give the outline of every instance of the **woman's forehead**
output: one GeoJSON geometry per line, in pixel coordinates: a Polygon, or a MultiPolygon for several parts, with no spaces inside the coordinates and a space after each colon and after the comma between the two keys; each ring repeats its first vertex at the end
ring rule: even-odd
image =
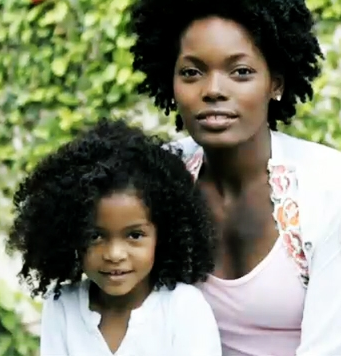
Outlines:
{"type": "Polygon", "coordinates": [[[188,56],[199,57],[206,57],[219,52],[221,56],[227,59],[231,58],[252,57],[259,56],[260,52],[248,31],[241,25],[232,20],[229,20],[214,16],[207,18],[196,20],[189,25],[180,40],[180,55],[184,57],[188,56]]]}

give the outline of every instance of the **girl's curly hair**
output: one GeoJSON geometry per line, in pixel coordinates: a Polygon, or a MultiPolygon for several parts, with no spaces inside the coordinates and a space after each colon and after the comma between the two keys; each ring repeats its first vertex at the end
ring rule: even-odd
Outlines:
{"type": "MultiPolygon", "coordinates": [[[[323,57],[318,41],[313,32],[313,18],[306,5],[304,0],[239,0],[235,1],[227,0],[137,0],[132,8],[132,19],[130,31],[137,37],[136,42],[131,50],[134,55],[134,69],[145,73],[145,78],[138,88],[139,92],[154,98],[156,106],[164,110],[167,115],[172,111],[176,110],[173,91],[173,78],[175,63],[178,55],[180,36],[194,20],[207,17],[212,15],[233,20],[242,25],[251,33],[257,45],[265,57],[271,71],[283,76],[285,81],[285,89],[281,102],[270,101],[268,120],[270,129],[276,130],[278,120],[288,125],[296,112],[295,106],[298,100],[304,102],[313,96],[312,81],[320,74],[320,66],[319,59],[323,57]]],[[[182,129],[183,124],[179,115],[176,122],[178,131],[182,129]]]]}
{"type": "Polygon", "coordinates": [[[20,275],[28,283],[33,295],[45,294],[51,283],[56,283],[54,290],[58,298],[62,282],[77,283],[82,277],[81,264],[77,261],[76,251],[84,253],[91,239],[94,227],[96,205],[99,199],[114,191],[122,191],[133,186],[150,211],[151,221],[157,226],[158,236],[154,265],[151,276],[156,288],[165,285],[172,290],[177,282],[192,283],[205,280],[206,276],[214,267],[211,254],[213,229],[207,208],[199,190],[195,185],[181,158],[182,153],[174,149],[167,150],[162,147],[164,142],[155,137],[148,137],[139,128],[131,128],[121,120],[111,122],[104,119],[94,127],[71,142],[64,145],[41,161],[34,170],[20,185],[14,197],[15,219],[9,236],[8,247],[9,251],[19,250],[23,256],[23,265],[20,275]]]}

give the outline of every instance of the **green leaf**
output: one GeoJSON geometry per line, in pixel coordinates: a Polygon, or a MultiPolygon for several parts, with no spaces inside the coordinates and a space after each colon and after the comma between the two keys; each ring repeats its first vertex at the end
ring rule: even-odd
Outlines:
{"type": "Polygon", "coordinates": [[[8,352],[8,351],[11,346],[13,339],[12,341],[12,336],[9,334],[6,335],[6,334],[1,333],[0,349],[0,355],[9,355],[8,352]]]}
{"type": "Polygon", "coordinates": [[[86,14],[85,13],[84,20],[84,26],[86,27],[90,27],[94,25],[98,22],[99,22],[100,18],[100,14],[97,12],[90,12],[86,14]]]}
{"type": "Polygon", "coordinates": [[[115,79],[116,76],[118,71],[117,66],[116,64],[112,63],[113,64],[109,64],[105,69],[103,73],[103,81],[105,82],[109,82],[115,79]]]}
{"type": "Polygon", "coordinates": [[[9,311],[13,309],[14,309],[16,301],[14,297],[13,293],[10,292],[3,281],[0,278],[0,306],[6,310],[9,311]]]}
{"type": "Polygon", "coordinates": [[[61,77],[62,76],[65,74],[68,67],[68,60],[64,57],[59,57],[61,58],[57,58],[52,62],[51,67],[52,72],[57,76],[61,77]]]}
{"type": "Polygon", "coordinates": [[[17,323],[17,319],[14,314],[9,312],[7,313],[2,313],[1,318],[1,322],[4,327],[9,331],[11,332],[15,332],[16,330],[17,323]]]}
{"type": "Polygon", "coordinates": [[[74,106],[78,104],[79,102],[79,101],[75,96],[70,93],[64,92],[57,94],[57,98],[60,103],[66,105],[74,106]]]}
{"type": "Polygon", "coordinates": [[[113,2],[115,5],[116,9],[122,11],[126,9],[130,3],[130,0],[116,0],[113,2]]]}
{"type": "Polygon", "coordinates": [[[61,0],[56,2],[55,8],[49,11],[40,19],[39,24],[42,28],[43,27],[57,23],[59,23],[65,19],[69,11],[68,7],[65,1],[61,0]]]}
{"type": "Polygon", "coordinates": [[[117,83],[118,85],[122,85],[126,83],[127,82],[129,78],[132,74],[131,68],[126,67],[121,69],[120,69],[117,75],[117,83]]]}

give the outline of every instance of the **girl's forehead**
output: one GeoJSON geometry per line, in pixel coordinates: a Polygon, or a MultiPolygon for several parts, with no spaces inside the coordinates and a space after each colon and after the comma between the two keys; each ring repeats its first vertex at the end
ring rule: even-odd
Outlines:
{"type": "Polygon", "coordinates": [[[99,200],[97,207],[96,221],[97,225],[108,230],[120,231],[131,226],[135,226],[149,224],[149,215],[148,210],[143,201],[135,194],[122,192],[123,193],[114,193],[99,200]]]}
{"type": "Polygon", "coordinates": [[[147,210],[143,202],[137,195],[123,192],[121,193],[112,193],[111,195],[103,197],[98,201],[97,210],[98,214],[103,216],[108,215],[117,215],[122,214],[126,212],[135,212],[140,215],[145,216],[147,210]]]}

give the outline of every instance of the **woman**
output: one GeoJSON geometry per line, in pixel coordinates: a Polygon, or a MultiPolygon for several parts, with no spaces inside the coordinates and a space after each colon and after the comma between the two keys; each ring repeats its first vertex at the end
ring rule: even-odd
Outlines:
{"type": "Polygon", "coordinates": [[[155,104],[167,113],[177,109],[177,129],[185,127],[191,136],[177,143],[185,150],[187,166],[206,196],[217,226],[218,240],[214,273],[201,288],[212,307],[219,326],[224,356],[262,356],[266,355],[287,356],[341,356],[341,284],[338,277],[341,267],[341,191],[340,177],[341,154],[333,149],[276,132],[277,122],[290,124],[298,100],[304,101],[313,96],[311,81],[319,75],[319,60],[323,57],[317,40],[312,31],[313,23],[312,17],[303,0],[241,0],[237,1],[209,0],[138,0],[133,12],[133,28],[138,40],[132,50],[135,56],[134,67],[146,75],[139,91],[155,98],[155,104]]]}

